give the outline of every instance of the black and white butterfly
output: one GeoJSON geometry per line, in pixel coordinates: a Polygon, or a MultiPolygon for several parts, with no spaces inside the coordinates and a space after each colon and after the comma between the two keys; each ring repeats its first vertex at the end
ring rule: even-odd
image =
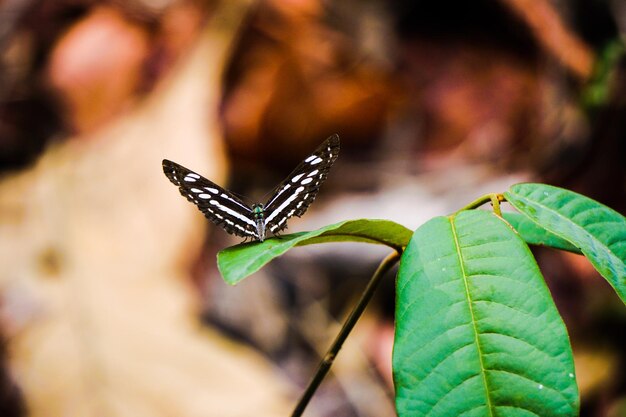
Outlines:
{"type": "Polygon", "coordinates": [[[275,234],[287,228],[287,221],[291,216],[302,216],[313,201],[320,187],[339,154],[340,145],[339,136],[335,134],[327,139],[288,176],[282,183],[278,185],[267,203],[249,206],[235,195],[196,173],[176,163],[165,159],[162,163],[164,172],[171,182],[179,187],[180,193],[199,208],[207,218],[224,228],[227,232],[238,236],[264,241],[267,231],[275,234]]]}

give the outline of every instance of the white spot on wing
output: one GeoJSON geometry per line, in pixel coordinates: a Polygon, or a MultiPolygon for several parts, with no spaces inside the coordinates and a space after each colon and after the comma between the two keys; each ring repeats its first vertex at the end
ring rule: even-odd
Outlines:
{"type": "Polygon", "coordinates": [[[294,183],[298,181],[299,181],[299,179],[305,174],[299,174],[297,175],[292,178],[292,182],[294,182],[294,183]]]}
{"type": "Polygon", "coordinates": [[[184,181],[189,182],[194,182],[197,180],[189,175],[184,178],[184,181]]]}
{"type": "MultiPolygon", "coordinates": [[[[296,199],[299,194],[304,190],[304,186],[300,186],[294,191],[292,195],[289,196],[280,206],[270,213],[268,217],[265,220],[264,224],[265,226],[273,219],[283,211],[289,204],[296,199]]],[[[286,218],[282,219],[286,221],[286,218]]]]}
{"type": "Polygon", "coordinates": [[[309,163],[312,165],[315,165],[320,163],[321,161],[322,163],[322,158],[318,157],[317,157],[309,163]]]}
{"type": "Polygon", "coordinates": [[[307,177],[311,177],[318,173],[320,171],[316,169],[316,170],[313,171],[308,174],[307,177]]]}
{"type": "Polygon", "coordinates": [[[200,175],[199,175],[195,173],[188,173],[187,176],[197,179],[200,179],[200,175]]]}
{"type": "Polygon", "coordinates": [[[202,190],[195,188],[191,188],[191,191],[195,193],[202,193],[202,190]]]}
{"type": "Polygon", "coordinates": [[[265,205],[267,207],[271,205],[282,193],[291,187],[291,184],[286,184],[269,202],[265,205]]]}
{"type": "MultiPolygon", "coordinates": [[[[216,206],[222,211],[251,225],[254,226],[256,225],[255,222],[250,219],[246,216],[241,214],[240,213],[229,208],[221,204],[216,200],[212,200],[211,199],[210,204],[216,206]]],[[[228,221],[228,219],[225,220],[228,221]]]]}
{"type": "Polygon", "coordinates": [[[310,183],[314,180],[311,178],[308,178],[304,179],[301,183],[301,185],[305,185],[310,183]]]}
{"type": "Polygon", "coordinates": [[[204,187],[205,189],[206,190],[214,194],[218,194],[220,192],[217,189],[209,187],[204,187]]]}
{"type": "Polygon", "coordinates": [[[248,212],[250,212],[250,209],[238,201],[234,199],[226,194],[222,193],[221,196],[222,197],[227,200],[241,207],[247,211],[248,212]]]}
{"type": "Polygon", "coordinates": [[[199,194],[198,197],[199,197],[206,200],[211,198],[212,197],[208,194],[202,193],[203,194],[199,194]]]}
{"type": "Polygon", "coordinates": [[[316,158],[318,157],[316,155],[313,155],[309,156],[307,159],[306,158],[304,162],[310,162],[316,158]]]}

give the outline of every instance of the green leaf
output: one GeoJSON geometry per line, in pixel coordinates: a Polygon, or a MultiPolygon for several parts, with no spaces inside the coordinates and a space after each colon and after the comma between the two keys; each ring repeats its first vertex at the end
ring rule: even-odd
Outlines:
{"type": "Polygon", "coordinates": [[[545,246],[568,251],[580,254],[582,253],[579,248],[576,247],[566,240],[544,229],[538,225],[527,216],[523,214],[514,212],[505,212],[503,215],[504,219],[517,231],[520,236],[527,244],[545,246]]]}
{"type": "Polygon", "coordinates": [[[393,362],[397,412],[400,417],[433,416],[576,416],[578,411],[578,392],[574,374],[573,358],[567,333],[536,263],[527,245],[503,220],[492,213],[480,210],[471,210],[449,217],[438,217],[428,222],[416,231],[402,257],[397,283],[396,327],[393,362]]]}
{"type": "Polygon", "coordinates": [[[540,184],[516,184],[505,195],[506,199],[518,210],[526,215],[543,228],[568,241],[580,249],[600,274],[610,283],[624,303],[626,303],[626,218],[615,211],[585,196],[556,187],[540,184]]]}
{"type": "Polygon", "coordinates": [[[281,255],[293,247],[328,242],[342,242],[347,241],[383,244],[399,250],[406,246],[412,234],[410,230],[403,226],[391,221],[362,219],[346,221],[327,226],[315,231],[297,233],[269,239],[264,241],[237,245],[226,249],[218,253],[217,260],[218,267],[225,281],[233,285],[255,272],[276,257],[281,255]]]}

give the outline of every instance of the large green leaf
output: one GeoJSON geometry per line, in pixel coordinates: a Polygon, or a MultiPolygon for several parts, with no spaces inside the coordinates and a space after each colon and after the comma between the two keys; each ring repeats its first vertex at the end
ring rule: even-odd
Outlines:
{"type": "Polygon", "coordinates": [[[615,211],[589,198],[567,190],[542,184],[516,184],[505,195],[506,199],[517,209],[525,214],[543,228],[570,242],[580,249],[598,271],[613,287],[624,303],[626,303],[626,218],[615,211]]]}
{"type": "Polygon", "coordinates": [[[581,254],[580,249],[573,245],[568,241],[544,229],[538,225],[527,216],[523,214],[515,212],[505,212],[503,215],[504,219],[515,229],[527,244],[551,247],[581,254]]]}
{"type": "Polygon", "coordinates": [[[441,416],[576,416],[578,411],[578,395],[572,354],[567,333],[536,263],[527,245],[503,220],[489,212],[474,209],[449,217],[438,217],[428,222],[416,231],[402,257],[397,283],[396,329],[393,359],[397,412],[400,417],[441,416]]]}
{"type": "Polygon", "coordinates": [[[347,241],[383,244],[399,250],[406,246],[412,234],[410,230],[403,226],[394,222],[385,220],[372,220],[362,219],[341,222],[321,228],[315,231],[298,233],[265,240],[264,242],[258,242],[236,245],[219,252],[217,258],[218,267],[225,281],[233,285],[255,272],[276,257],[281,255],[293,247],[326,242],[340,242],[347,241]]]}

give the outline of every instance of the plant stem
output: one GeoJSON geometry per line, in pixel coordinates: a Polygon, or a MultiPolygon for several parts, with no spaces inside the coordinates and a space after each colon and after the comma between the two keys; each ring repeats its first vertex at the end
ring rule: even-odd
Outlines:
{"type": "Polygon", "coordinates": [[[501,194],[492,193],[491,195],[490,193],[490,198],[494,212],[498,217],[502,217],[502,214],[500,206],[500,202],[504,200],[504,196],[501,194]]]}
{"type": "Polygon", "coordinates": [[[490,201],[491,201],[495,214],[501,217],[500,202],[505,201],[504,195],[497,193],[492,193],[480,197],[459,210],[454,214],[458,214],[462,211],[468,210],[475,209],[490,201]]]}
{"type": "Polygon", "coordinates": [[[292,414],[292,417],[300,417],[317,389],[328,372],[335,358],[349,334],[367,306],[384,274],[400,259],[400,252],[393,252],[382,261],[368,283],[359,300],[340,330],[328,351],[319,365],[315,373],[301,397],[292,414]]]}

